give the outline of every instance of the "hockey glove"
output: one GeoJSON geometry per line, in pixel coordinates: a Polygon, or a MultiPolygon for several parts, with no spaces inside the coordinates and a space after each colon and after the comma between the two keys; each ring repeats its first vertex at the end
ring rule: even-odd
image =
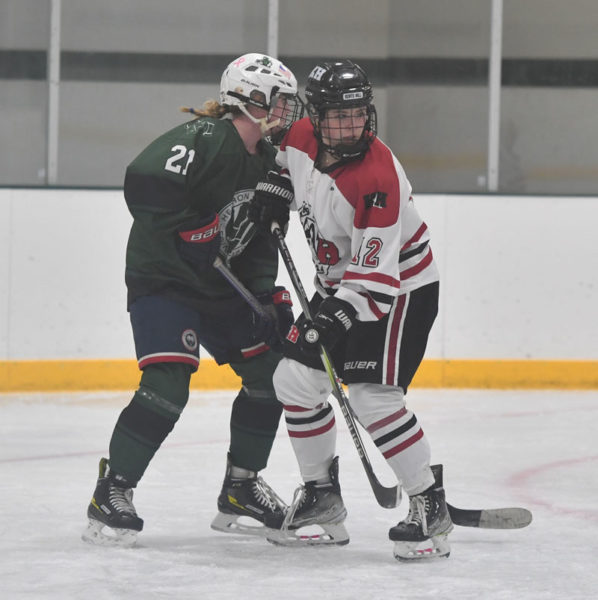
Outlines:
{"type": "Polygon", "coordinates": [[[321,304],[312,321],[308,320],[302,324],[300,342],[301,348],[306,355],[311,356],[318,355],[321,344],[329,351],[340,341],[344,338],[354,323],[356,316],[356,310],[347,302],[332,296],[326,298],[321,304]]]}
{"type": "Polygon", "coordinates": [[[219,217],[217,213],[213,213],[205,217],[199,217],[186,226],[184,230],[178,230],[178,245],[181,256],[192,264],[198,273],[205,272],[211,268],[219,252],[221,240],[219,217]]]}
{"type": "Polygon", "coordinates": [[[274,349],[279,351],[282,347],[282,342],[290,329],[294,322],[294,316],[292,308],[292,301],[290,293],[283,286],[277,286],[269,293],[258,295],[257,297],[261,304],[265,307],[266,311],[271,318],[270,322],[266,326],[261,334],[267,344],[274,349]]]}
{"type": "Polygon", "coordinates": [[[286,233],[290,212],[289,208],[294,198],[293,186],[289,178],[281,175],[273,171],[269,171],[264,180],[257,183],[254,196],[249,205],[248,212],[249,219],[255,223],[260,231],[270,234],[272,222],[276,221],[280,226],[281,230],[286,233]]]}

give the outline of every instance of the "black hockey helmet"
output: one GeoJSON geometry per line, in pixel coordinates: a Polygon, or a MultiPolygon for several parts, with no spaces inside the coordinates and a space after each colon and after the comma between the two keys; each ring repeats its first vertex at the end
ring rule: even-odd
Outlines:
{"type": "Polygon", "coordinates": [[[376,136],[376,111],[372,103],[373,95],[371,84],[364,70],[358,65],[349,60],[326,62],[315,66],[308,77],[305,93],[308,111],[316,137],[321,147],[340,159],[354,159],[362,157],[376,136]],[[367,119],[360,139],[350,144],[343,143],[332,146],[327,144],[322,140],[321,123],[329,109],[355,108],[353,107],[364,107],[367,112],[367,119]]]}

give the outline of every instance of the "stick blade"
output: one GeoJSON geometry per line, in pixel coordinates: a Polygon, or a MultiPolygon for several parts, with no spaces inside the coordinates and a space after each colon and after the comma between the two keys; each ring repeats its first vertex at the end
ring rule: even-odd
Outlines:
{"type": "Polygon", "coordinates": [[[390,509],[395,507],[401,502],[401,490],[398,486],[390,487],[386,487],[381,484],[372,471],[365,469],[372,489],[378,503],[381,507],[390,509]]]}
{"type": "Polygon", "coordinates": [[[490,509],[463,509],[457,508],[448,504],[449,513],[454,524],[459,526],[489,529],[519,529],[528,526],[532,521],[532,513],[527,509],[518,507],[514,507],[490,509]]]}

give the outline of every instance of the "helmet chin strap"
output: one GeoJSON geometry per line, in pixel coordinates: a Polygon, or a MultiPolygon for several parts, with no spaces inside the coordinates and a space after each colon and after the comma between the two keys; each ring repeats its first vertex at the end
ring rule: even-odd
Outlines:
{"type": "Polygon", "coordinates": [[[254,123],[259,125],[263,137],[269,132],[269,130],[280,125],[281,119],[276,119],[268,124],[267,117],[257,118],[250,114],[245,105],[239,105],[240,110],[254,123]]]}

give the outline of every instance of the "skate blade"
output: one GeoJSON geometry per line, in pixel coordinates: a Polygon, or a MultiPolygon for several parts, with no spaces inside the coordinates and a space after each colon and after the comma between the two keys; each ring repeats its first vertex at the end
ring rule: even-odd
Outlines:
{"type": "Polygon", "coordinates": [[[281,529],[283,530],[270,530],[271,534],[266,539],[271,543],[278,546],[290,547],[313,546],[338,546],[348,544],[350,540],[348,532],[343,524],[324,524],[302,528],[295,530],[281,529]],[[319,529],[321,531],[311,532],[315,529],[319,529]]]}
{"type": "Polygon", "coordinates": [[[396,541],[394,547],[393,552],[394,558],[401,562],[424,561],[439,558],[448,558],[450,554],[450,546],[447,538],[448,532],[420,542],[412,542],[396,541]]]}
{"type": "Polygon", "coordinates": [[[231,515],[223,513],[218,513],[211,523],[211,528],[216,531],[232,534],[253,536],[260,537],[265,537],[273,531],[252,518],[240,515],[231,515]]]}
{"type": "Polygon", "coordinates": [[[96,520],[90,519],[88,525],[81,537],[83,541],[96,545],[103,546],[109,546],[127,548],[132,547],[136,544],[138,532],[133,530],[112,528],[96,520]]]}

